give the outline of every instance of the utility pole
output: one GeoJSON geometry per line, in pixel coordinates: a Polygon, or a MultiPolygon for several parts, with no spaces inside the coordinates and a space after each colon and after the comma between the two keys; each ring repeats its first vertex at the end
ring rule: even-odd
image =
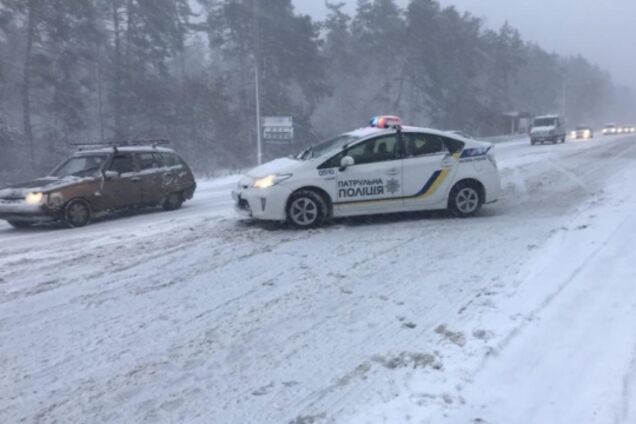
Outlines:
{"type": "Polygon", "coordinates": [[[259,36],[260,38],[260,21],[258,5],[258,0],[253,0],[254,26],[254,63],[255,85],[256,107],[257,129],[257,161],[258,165],[262,165],[262,150],[261,127],[260,93],[259,57],[260,49],[259,36]]]}
{"type": "Polygon", "coordinates": [[[567,82],[565,72],[562,75],[562,115],[565,119],[567,112],[567,82]]]}
{"type": "Polygon", "coordinates": [[[255,57],[255,66],[254,70],[255,76],[255,85],[256,107],[257,129],[257,161],[258,165],[262,165],[262,150],[261,127],[261,122],[260,99],[260,91],[259,70],[257,60],[255,57]]]}

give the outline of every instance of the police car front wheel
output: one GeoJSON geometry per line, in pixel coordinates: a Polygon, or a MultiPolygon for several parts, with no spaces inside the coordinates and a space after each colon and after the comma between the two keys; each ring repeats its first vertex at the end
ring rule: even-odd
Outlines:
{"type": "Polygon", "coordinates": [[[483,203],[479,188],[474,185],[476,184],[460,183],[455,186],[451,192],[449,202],[449,210],[455,215],[459,217],[469,217],[475,215],[480,210],[483,203]]]}
{"type": "Polygon", "coordinates": [[[328,214],[326,202],[320,194],[310,190],[302,190],[293,194],[288,202],[287,213],[287,217],[288,223],[297,228],[311,228],[319,226],[323,224],[328,214]]]}

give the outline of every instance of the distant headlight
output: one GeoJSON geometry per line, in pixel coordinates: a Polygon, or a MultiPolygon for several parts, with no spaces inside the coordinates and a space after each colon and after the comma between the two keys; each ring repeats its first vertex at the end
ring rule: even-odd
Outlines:
{"type": "Polygon", "coordinates": [[[25,199],[26,203],[33,205],[42,204],[44,200],[44,194],[42,193],[29,193],[26,197],[25,199]]]}
{"type": "Polygon", "coordinates": [[[269,188],[282,182],[290,178],[293,174],[272,174],[255,180],[253,184],[253,188],[265,189],[269,188]]]}
{"type": "Polygon", "coordinates": [[[571,133],[571,137],[575,138],[577,136],[577,132],[576,131],[572,131],[571,133]]]}

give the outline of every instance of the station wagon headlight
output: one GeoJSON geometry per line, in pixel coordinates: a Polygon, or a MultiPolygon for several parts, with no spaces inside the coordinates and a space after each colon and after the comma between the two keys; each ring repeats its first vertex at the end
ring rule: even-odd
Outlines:
{"type": "Polygon", "coordinates": [[[272,174],[255,180],[253,184],[253,188],[265,189],[269,188],[282,182],[290,178],[293,174],[272,174]]]}
{"type": "Polygon", "coordinates": [[[25,199],[26,203],[30,204],[31,205],[35,205],[42,204],[44,200],[44,194],[42,193],[37,192],[35,193],[29,193],[26,197],[25,199]]]}

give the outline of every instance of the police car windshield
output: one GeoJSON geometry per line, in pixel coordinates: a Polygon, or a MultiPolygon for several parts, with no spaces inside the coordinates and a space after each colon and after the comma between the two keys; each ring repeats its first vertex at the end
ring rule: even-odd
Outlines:
{"type": "Polygon", "coordinates": [[[299,159],[303,160],[307,160],[321,157],[333,151],[342,149],[345,145],[350,144],[360,139],[361,137],[348,134],[344,134],[331,139],[330,139],[308,149],[299,155],[299,159]]]}
{"type": "Polygon", "coordinates": [[[56,168],[51,174],[51,176],[60,178],[69,176],[82,177],[95,175],[100,171],[108,156],[105,154],[98,154],[96,155],[77,156],[69,159],[56,168]]]}

